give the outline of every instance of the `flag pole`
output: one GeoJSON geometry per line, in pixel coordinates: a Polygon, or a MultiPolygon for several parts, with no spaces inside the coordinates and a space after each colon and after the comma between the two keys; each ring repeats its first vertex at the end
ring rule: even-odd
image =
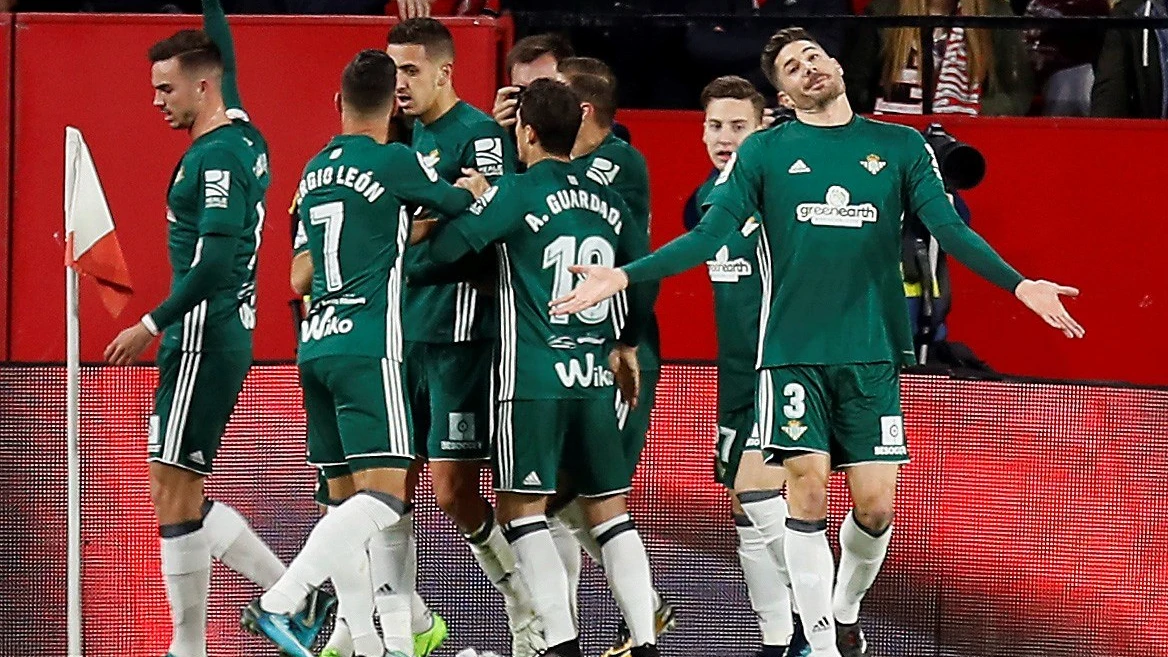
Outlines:
{"type": "MultiPolygon", "coordinates": [[[[65,266],[67,344],[67,525],[67,644],[69,657],[82,657],[81,550],[80,478],[79,438],[80,347],[78,273],[72,266],[65,266]]],[[[67,249],[73,249],[73,239],[67,239],[67,249]]]]}

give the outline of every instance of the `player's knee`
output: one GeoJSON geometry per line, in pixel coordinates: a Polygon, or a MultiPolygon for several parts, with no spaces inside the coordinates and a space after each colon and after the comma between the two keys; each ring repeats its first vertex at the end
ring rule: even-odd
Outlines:
{"type": "Polygon", "coordinates": [[[894,504],[891,496],[877,496],[866,499],[857,499],[854,511],[856,522],[863,527],[873,532],[880,532],[892,523],[894,515],[894,504]]]}
{"type": "Polygon", "coordinates": [[[827,480],[816,473],[808,473],[791,476],[788,480],[788,502],[792,516],[803,519],[814,519],[826,517],[828,503],[827,480]]]}
{"type": "Polygon", "coordinates": [[[150,498],[158,520],[163,524],[168,524],[184,520],[193,519],[199,516],[202,504],[201,495],[195,494],[179,483],[152,476],[150,483],[150,498]]]}

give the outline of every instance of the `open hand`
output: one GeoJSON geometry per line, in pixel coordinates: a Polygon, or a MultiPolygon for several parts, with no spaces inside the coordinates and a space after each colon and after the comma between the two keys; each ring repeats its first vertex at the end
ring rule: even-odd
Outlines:
{"type": "Polygon", "coordinates": [[[465,177],[460,178],[455,182],[455,186],[470,191],[476,199],[480,197],[490,188],[490,184],[484,176],[476,170],[471,168],[463,168],[462,171],[465,177]]]}
{"type": "Polygon", "coordinates": [[[558,316],[574,314],[592,307],[626,289],[629,284],[628,278],[623,270],[596,265],[573,265],[568,268],[571,273],[585,276],[581,284],[567,294],[550,302],[551,314],[558,316]]]}
{"type": "Polygon", "coordinates": [[[1069,338],[1083,338],[1086,330],[1073,319],[1063,305],[1060,296],[1076,297],[1080,294],[1077,288],[1059,285],[1045,280],[1025,280],[1015,288],[1015,296],[1050,326],[1060,330],[1069,338]]]}
{"type": "Polygon", "coordinates": [[[104,354],[106,359],[110,364],[120,366],[129,365],[135,362],[141,354],[150,344],[154,338],[145,325],[140,322],[121,332],[107,347],[104,354]]]}

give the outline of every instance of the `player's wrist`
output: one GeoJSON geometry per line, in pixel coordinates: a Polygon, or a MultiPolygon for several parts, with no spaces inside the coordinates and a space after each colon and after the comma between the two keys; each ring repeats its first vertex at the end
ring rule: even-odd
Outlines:
{"type": "Polygon", "coordinates": [[[152,336],[157,337],[160,333],[159,327],[149,312],[148,314],[143,315],[140,322],[143,326],[152,336]]]}

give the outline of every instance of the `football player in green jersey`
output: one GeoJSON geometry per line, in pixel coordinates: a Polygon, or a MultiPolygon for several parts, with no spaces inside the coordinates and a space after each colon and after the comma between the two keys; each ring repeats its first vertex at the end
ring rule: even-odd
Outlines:
{"type": "MultiPolygon", "coordinates": [[[[738,554],[751,603],[758,618],[763,641],[759,657],[784,657],[794,632],[788,576],[784,562],[776,557],[782,546],[771,547],[743,510],[739,500],[776,498],[786,512],[780,493],[785,483],[784,469],[764,466],[754,408],[758,328],[763,292],[759,256],[759,221],[751,219],[736,231],[706,264],[713,289],[718,351],[718,437],[715,456],[715,479],[729,490],[733,516],[739,539],[738,554]]],[[[694,200],[699,208],[714,187],[714,182],[744,140],[762,126],[765,99],[748,80],[734,75],[714,79],[702,90],[701,103],[704,111],[703,140],[714,169],[707,180],[695,191],[694,200]]]]}
{"type": "Polygon", "coordinates": [[[764,451],[787,468],[790,516],[785,522],[776,498],[741,504],[755,525],[773,546],[783,532],[783,550],[807,637],[816,657],[867,655],[867,643],[858,624],[859,603],[877,575],[889,545],[898,467],[908,459],[899,400],[899,368],[915,362],[900,272],[901,214],[917,214],[944,249],[984,278],[1009,291],[1048,324],[1074,339],[1085,333],[1065,309],[1060,297],[1077,295],[1077,289],[1023,277],[961,221],[946,194],[933,153],[918,131],[855,116],[845,95],[842,69],[805,30],[790,28],[778,32],[763,49],[762,66],[798,119],[749,137],[717,178],[700,226],[651,255],[621,269],[587,266],[573,270],[589,277],[578,289],[553,303],[555,314],[578,312],[633,284],[674,274],[706,260],[757,211],[761,213],[762,258],[767,258],[756,408],[764,451]],[[833,560],[826,536],[827,484],[832,468],[845,470],[854,505],[840,529],[841,559],[833,597],[833,560]]]}
{"type": "MultiPolygon", "coordinates": [[[[573,163],[583,175],[596,182],[613,188],[631,209],[629,224],[648,238],[650,226],[649,184],[647,165],[642,155],[630,145],[613,134],[612,128],[616,109],[616,82],[614,74],[605,63],[594,58],[572,57],[559,61],[557,78],[566,83],[582,100],[584,111],[582,126],[573,149],[573,163]]],[[[659,375],[659,344],[656,317],[651,311],[643,338],[631,365],[639,370],[640,387],[637,404],[628,404],[618,395],[614,400],[622,433],[626,459],[632,477],[645,443],[659,375]]],[[[553,532],[568,568],[574,594],[580,573],[580,551],[572,545],[569,537],[573,535],[597,563],[601,563],[598,549],[578,507],[570,503],[566,508],[556,510],[553,532]]],[[[676,624],[674,607],[655,591],[657,633],[665,633],[676,624]]],[[[621,623],[612,647],[602,657],[618,657],[627,654],[632,644],[629,628],[621,623]]],[[[656,286],[650,288],[652,303],[656,298],[656,286]]],[[[560,498],[557,507],[567,501],[560,498]]]]}
{"type": "MultiPolygon", "coordinates": [[[[106,349],[106,358],[115,365],[131,364],[159,333],[163,339],[157,358],[159,378],[147,447],[152,500],[159,523],[161,562],[174,629],[168,654],[174,657],[205,657],[207,604],[212,559],[217,559],[267,590],[281,576],[285,567],[233,508],[204,497],[204,478],[212,472],[213,460],[251,363],[255,308],[255,268],[264,214],[263,200],[269,182],[267,144],[243,109],[236,81],[236,64],[229,27],[218,0],[204,0],[204,31],[183,30],[149,48],[154,102],[171,128],[189,132],[193,142],[176,167],[167,195],[168,248],[173,280],[169,297],[136,324],[120,333],[106,349]]],[[[311,623],[302,615],[293,625],[300,638],[311,642],[325,618],[319,613],[311,623]]],[[[307,607],[312,612],[324,610],[314,604],[307,607]]]]}
{"type": "MultiPolygon", "coordinates": [[[[384,588],[385,582],[373,582],[377,592],[375,605],[378,615],[383,618],[381,627],[393,627],[397,615],[407,604],[410,610],[411,628],[414,635],[414,657],[427,657],[443,644],[449,634],[446,622],[441,616],[431,611],[416,589],[416,569],[409,571],[395,586],[384,588]]],[[[299,215],[300,196],[297,190],[289,210],[293,227],[293,258],[290,269],[290,282],[292,290],[304,300],[306,311],[310,306],[314,268],[308,246],[308,234],[299,215]]],[[[351,630],[347,622],[341,622],[343,615],[338,614],[338,619],[321,652],[319,657],[352,657],[354,650],[351,630]]],[[[416,564],[416,544],[413,537],[412,511],[407,511],[402,521],[392,528],[393,533],[405,535],[395,538],[407,540],[409,562],[416,564]]],[[[324,513],[344,501],[331,497],[324,471],[320,468],[314,497],[324,513]]],[[[387,135],[387,142],[401,142],[408,132],[401,123],[400,116],[395,104],[387,135]]],[[[385,549],[385,541],[378,540],[370,543],[370,561],[392,559],[392,550],[385,549]]],[[[392,570],[379,564],[372,568],[382,578],[392,570]]]]}
{"type": "MultiPolygon", "coordinates": [[[[479,490],[480,473],[489,455],[488,433],[490,362],[495,336],[486,322],[492,303],[468,281],[425,286],[407,286],[404,295],[406,386],[411,402],[419,457],[429,462],[437,505],[452,519],[466,539],[479,566],[503,596],[516,657],[533,655],[528,638],[536,635],[526,584],[515,574],[515,557],[493,517],[492,508],[479,490]]],[[[452,35],[439,21],[427,17],[402,21],[389,32],[387,50],[398,65],[397,99],[405,116],[413,117],[413,147],[449,182],[471,168],[492,180],[515,169],[514,145],[503,129],[488,115],[458,98],[453,85],[455,51],[452,35]]],[[[417,251],[406,252],[407,269],[417,263],[417,251]]]]}
{"type": "Polygon", "coordinates": [[[276,584],[243,612],[245,625],[295,657],[312,655],[291,629],[293,618],[310,590],[331,577],[340,599],[340,617],[348,624],[356,655],[411,655],[414,651],[408,602],[391,617],[382,613],[385,646],[373,625],[374,581],[393,591],[408,587],[409,524],[407,478],[414,451],[401,369],[403,333],[400,301],[403,260],[411,222],[407,204],[424,206],[452,216],[468,207],[474,196],[443,181],[421,156],[400,143],[387,144],[389,119],[394,103],[395,64],[383,50],[368,50],[359,53],[343,72],[339,103],[343,131],[308,163],[298,188],[300,221],[305,230],[312,261],[312,305],[302,327],[298,360],[307,414],[309,462],[324,470],[331,500],[343,500],[317,524],[298,556],[276,584]],[[381,552],[381,559],[369,559],[370,552],[381,552]]]}
{"type": "Polygon", "coordinates": [[[622,440],[612,402],[618,380],[629,399],[636,399],[635,368],[624,367],[635,351],[649,311],[649,285],[630,289],[628,319],[620,339],[629,346],[614,344],[622,325],[611,302],[572,317],[550,317],[546,303],[569,289],[574,281],[567,268],[576,262],[619,263],[648,251],[647,234],[626,219],[630,212],[620,196],[606,186],[589,179],[569,159],[580,122],[580,100],[565,84],[543,78],[532,83],[521,99],[516,127],[521,160],[528,166],[527,173],[504,176],[463,216],[439,226],[427,246],[430,259],[447,264],[494,246],[499,260],[500,339],[493,461],[500,516],[544,626],[550,655],[579,655],[576,623],[572,616],[567,575],[547,526],[547,498],[561,489],[565,475],[582,498],[581,506],[601,551],[609,583],[634,635],[633,655],[656,655],[653,599],[647,554],[625,505],[633,471],[622,462],[622,440]],[[618,352],[616,374],[607,366],[612,351],[618,352]]]}

